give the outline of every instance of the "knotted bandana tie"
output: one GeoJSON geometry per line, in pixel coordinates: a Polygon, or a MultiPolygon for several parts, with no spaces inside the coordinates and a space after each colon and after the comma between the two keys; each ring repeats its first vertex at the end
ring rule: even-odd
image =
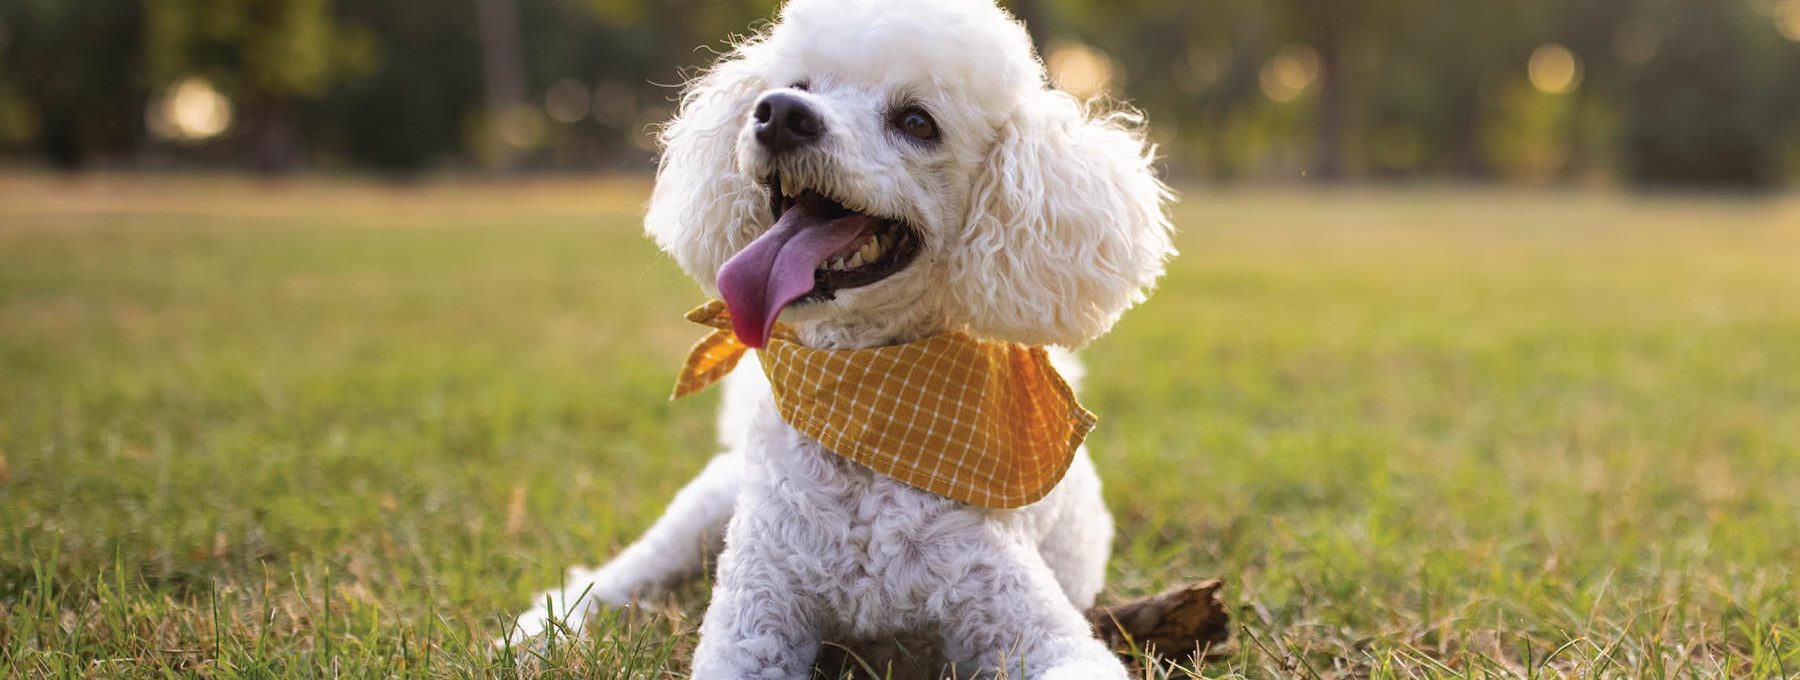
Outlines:
{"type": "MultiPolygon", "coordinates": [[[[1059,482],[1096,419],[1076,401],[1042,348],[987,341],[952,332],[901,345],[855,350],[818,350],[802,346],[789,328],[778,325],[759,358],[770,381],[779,414],[789,425],[831,451],[902,483],[957,501],[990,508],[1017,508],[1039,500],[1059,482]]],[[[724,303],[715,301],[688,313],[687,319],[716,329],[693,348],[675,388],[673,399],[697,392],[727,375],[749,349],[734,336],[724,303]]]]}

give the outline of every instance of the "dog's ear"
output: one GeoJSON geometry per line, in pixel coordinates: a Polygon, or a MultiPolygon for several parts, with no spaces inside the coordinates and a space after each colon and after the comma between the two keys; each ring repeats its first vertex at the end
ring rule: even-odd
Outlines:
{"type": "Polygon", "coordinates": [[[749,242],[761,216],[768,211],[766,198],[753,180],[738,171],[735,146],[746,115],[765,86],[755,62],[765,43],[757,40],[741,44],[685,86],[675,117],[660,130],[661,155],[645,220],[645,232],[710,294],[716,294],[714,276],[736,247],[749,242]]]}
{"type": "Polygon", "coordinates": [[[1173,252],[1170,222],[1163,208],[1171,194],[1152,169],[1153,151],[1131,126],[1135,119],[1125,114],[1092,115],[1075,99],[1061,92],[1041,90],[1030,93],[1002,127],[973,188],[970,210],[957,243],[948,247],[954,312],[977,335],[1026,343],[1078,347],[1104,333],[1124,310],[1143,299],[1173,252]]]}

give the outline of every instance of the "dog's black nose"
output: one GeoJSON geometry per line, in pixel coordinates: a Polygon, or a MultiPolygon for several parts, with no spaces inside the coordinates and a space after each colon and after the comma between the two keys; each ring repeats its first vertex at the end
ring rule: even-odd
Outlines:
{"type": "Polygon", "coordinates": [[[773,92],[764,96],[757,102],[753,111],[754,133],[757,141],[773,153],[781,153],[812,143],[818,139],[825,130],[824,122],[817,112],[801,97],[789,92],[773,92]]]}

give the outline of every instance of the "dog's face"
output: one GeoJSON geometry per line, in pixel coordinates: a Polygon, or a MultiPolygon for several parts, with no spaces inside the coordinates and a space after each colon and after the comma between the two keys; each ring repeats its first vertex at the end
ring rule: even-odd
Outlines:
{"type": "Polygon", "coordinates": [[[1163,204],[1168,194],[1150,171],[1146,145],[1112,118],[1091,119],[1077,102],[1048,88],[1023,28],[986,0],[918,0],[901,4],[867,0],[792,0],[770,33],[742,44],[689,87],[677,116],[663,132],[664,154],[646,223],[648,231],[704,288],[727,299],[741,340],[758,347],[777,315],[791,322],[862,323],[882,319],[963,328],[982,336],[1039,344],[1079,345],[1103,332],[1161,273],[1163,259],[1172,252],[1163,204]]]}

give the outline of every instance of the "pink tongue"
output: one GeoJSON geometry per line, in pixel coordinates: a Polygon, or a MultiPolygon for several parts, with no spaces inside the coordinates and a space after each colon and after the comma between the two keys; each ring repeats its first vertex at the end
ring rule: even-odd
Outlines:
{"type": "Polygon", "coordinates": [[[865,229],[867,218],[854,215],[823,221],[808,215],[803,205],[786,210],[772,228],[725,263],[719,272],[717,285],[728,307],[735,334],[741,343],[753,348],[764,348],[777,316],[785,306],[810,292],[814,286],[814,272],[827,257],[848,247],[865,229]]]}

